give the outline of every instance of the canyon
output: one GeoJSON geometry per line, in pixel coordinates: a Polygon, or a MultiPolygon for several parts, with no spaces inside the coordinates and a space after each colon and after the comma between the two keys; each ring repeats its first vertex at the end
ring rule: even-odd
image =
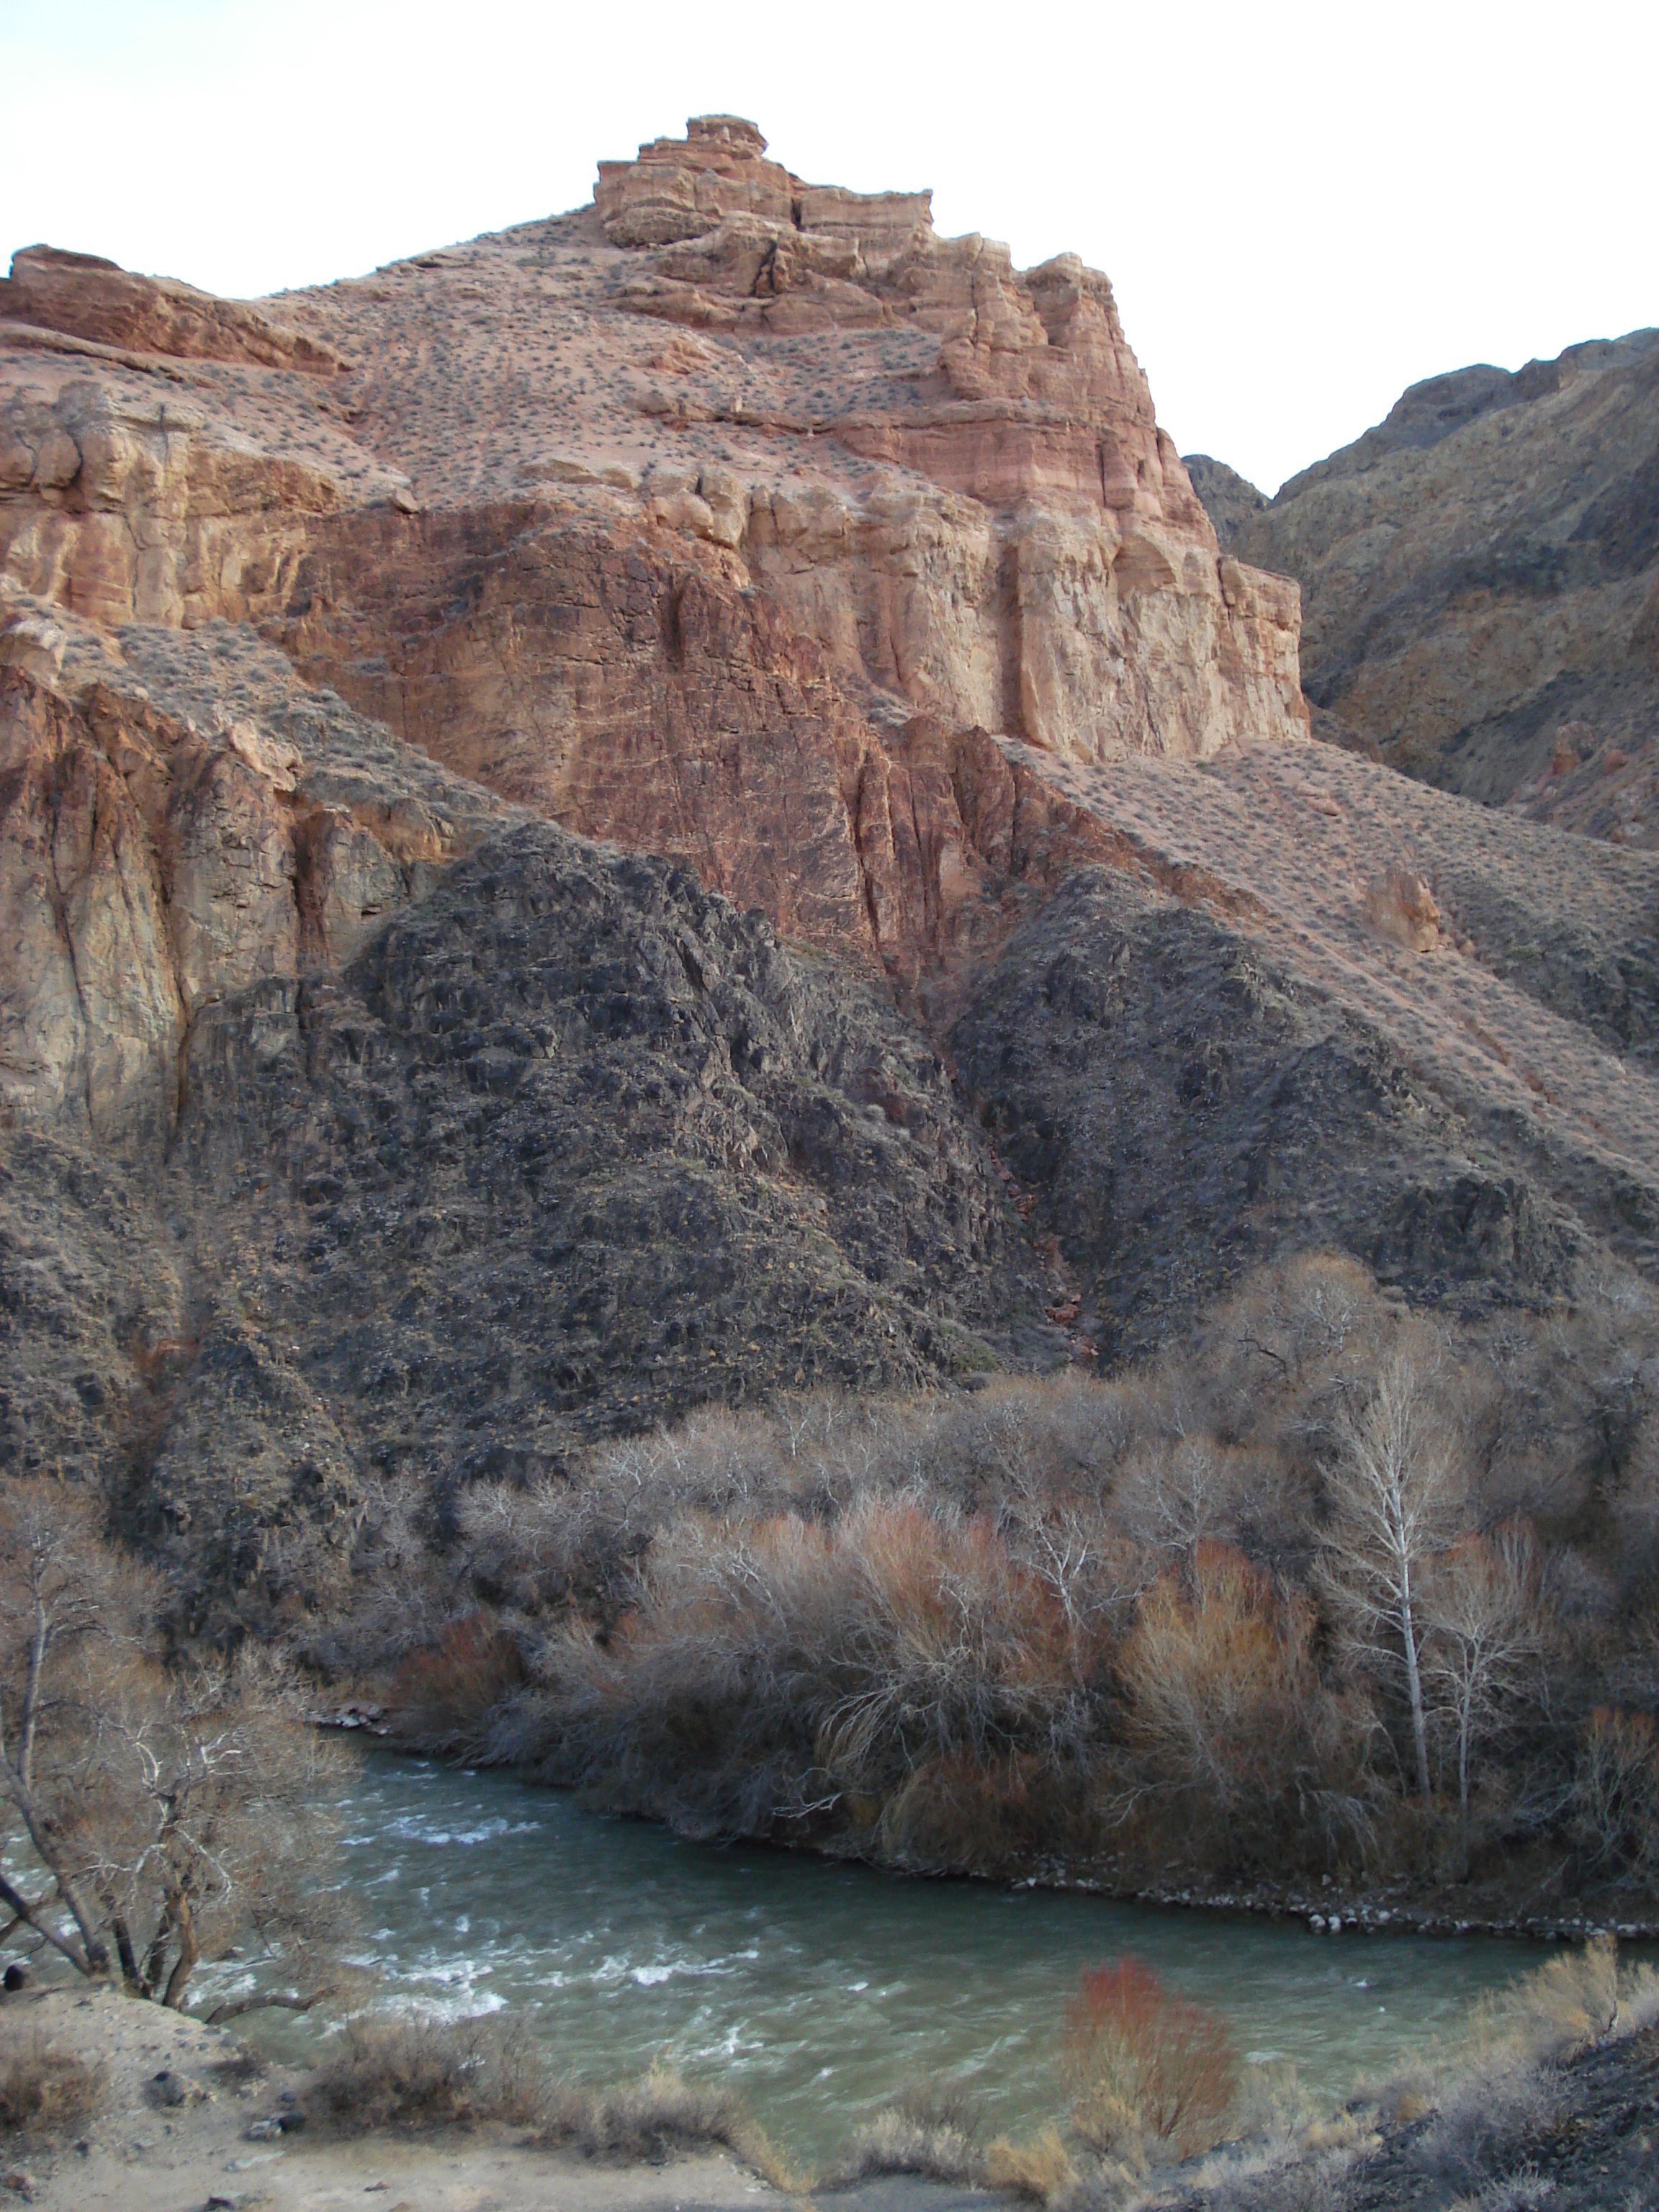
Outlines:
{"type": "MultiPolygon", "coordinates": [[[[1464,1315],[1549,1309],[1587,1279],[1650,1273],[1659,1252],[1655,870],[1640,840],[1586,842],[1532,802],[1495,808],[1401,777],[1390,760],[1313,742],[1299,669],[1337,646],[1320,581],[1302,640],[1297,550],[1264,509],[1235,519],[1161,430],[1106,278],[1066,255],[1024,272],[991,240],[938,237],[925,191],[862,196],[794,178],[746,121],[710,116],[599,170],[592,204],[311,291],[241,304],[49,246],[20,251],[0,295],[0,1273],[6,1318],[0,1420],[6,1463],[103,1484],[124,1527],[173,1563],[181,1634],[289,1616],[341,1575],[375,1485],[408,1475],[443,1498],[479,1479],[556,1474],[599,1438],[793,1390],[954,1389],[1000,1371],[1110,1364],[1158,1346],[1257,1266],[1302,1250],[1349,1252],[1404,1303],[1464,1315]]],[[[1649,374],[1639,348],[1534,403],[1480,413],[1466,439],[1649,374]]],[[[1378,489],[1340,470],[1285,507],[1378,489]]],[[[1450,465],[1452,436],[1394,464],[1450,465]]],[[[1609,585],[1623,622],[1647,571],[1609,585]]]]}

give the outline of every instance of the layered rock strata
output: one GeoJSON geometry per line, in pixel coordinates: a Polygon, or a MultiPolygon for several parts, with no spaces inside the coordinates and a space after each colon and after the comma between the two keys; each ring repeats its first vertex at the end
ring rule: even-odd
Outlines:
{"type": "MultiPolygon", "coordinates": [[[[0,440],[0,583],[15,609],[0,655],[50,684],[53,609],[108,627],[252,623],[303,670],[467,777],[583,833],[672,854],[797,939],[852,957],[929,1005],[1094,836],[988,744],[988,730],[1089,759],[1126,750],[1203,757],[1227,740],[1299,736],[1293,592],[1219,555],[1121,330],[1107,280],[1064,258],[1021,278],[994,245],[934,237],[927,194],[863,196],[805,185],[769,159],[754,126],[716,117],[602,170],[592,209],[315,293],[248,307],[42,247],[19,253],[0,304],[5,405],[0,440]]],[[[84,1090],[80,1046],[57,1018],[33,1024],[59,1060],[18,1073],[24,1089],[84,1090]]],[[[325,941],[242,907],[255,957],[282,967],[325,941]]],[[[151,1041],[109,1049],[160,1066],[184,1000],[151,1041]]],[[[160,1007],[178,996],[160,969],[146,985],[160,1007]]],[[[276,878],[297,882],[310,863],[289,850],[276,878]]]]}
{"type": "Polygon", "coordinates": [[[72,257],[23,256],[0,326],[0,1449],[8,1466],[97,1480],[170,1569],[180,1632],[228,1635],[313,1602],[343,1573],[371,1490],[407,1478],[439,1513],[455,1482],[576,1468],[594,1439],[760,1393],[923,1388],[1154,1345],[1257,1263],[1318,1243],[1358,1252],[1406,1297],[1477,1308],[1567,1297],[1583,1273],[1659,1264],[1659,861],[1492,815],[1302,739],[1293,589],[1221,552],[1153,414],[1103,280],[1067,260],[1020,276],[985,241],[936,240],[924,194],[866,198],[802,185],[735,119],[710,118],[602,173],[594,207],[294,298],[234,310],[72,257]]]}
{"type": "Polygon", "coordinates": [[[246,362],[330,376],[345,366],[332,350],[271,321],[246,304],[217,298],[178,282],[140,277],[100,257],[39,246],[15,254],[9,279],[0,282],[0,319],[24,328],[11,333],[15,342],[30,327],[87,340],[98,346],[179,357],[246,362]]]}

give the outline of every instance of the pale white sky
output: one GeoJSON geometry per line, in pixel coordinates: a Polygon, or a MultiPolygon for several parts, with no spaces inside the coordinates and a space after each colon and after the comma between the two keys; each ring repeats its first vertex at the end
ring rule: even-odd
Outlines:
{"type": "Polygon", "coordinates": [[[41,239],[242,296],[318,281],[586,201],[596,163],[715,109],[754,117],[778,158],[806,179],[869,189],[932,185],[938,228],[1006,239],[1024,266],[1068,248],[1109,273],[1164,422],[1183,451],[1211,451],[1268,488],[1378,420],[1408,381],[1480,359],[1513,367],[1580,339],[1659,322],[1658,10],[1652,0],[1474,0],[1112,5],[779,4],[544,0],[0,0],[0,253],[41,239]]]}

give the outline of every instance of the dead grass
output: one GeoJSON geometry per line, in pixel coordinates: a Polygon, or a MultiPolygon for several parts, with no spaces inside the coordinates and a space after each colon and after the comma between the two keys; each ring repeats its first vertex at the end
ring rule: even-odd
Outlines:
{"type": "Polygon", "coordinates": [[[986,2155],[986,2173],[989,2185],[1044,2206],[1066,2195],[1079,2184],[1078,2171],[1056,2128],[1051,2125],[1028,2142],[1018,2143],[1005,2136],[992,2141],[986,2155]]]}
{"type": "MultiPolygon", "coordinates": [[[[1504,1990],[1481,1998],[1473,2011],[1468,2033],[1468,2045],[1478,2058],[1511,2055],[1534,2065],[1565,2058],[1613,2032],[1620,2022],[1622,1992],[1616,1939],[1602,1935],[1578,1949],[1560,1953],[1504,1990]]],[[[1647,1977],[1638,1985],[1645,1991],[1647,1977]]]]}
{"type": "Polygon", "coordinates": [[[574,2149],[586,2157],[611,2164],[662,2163],[711,2147],[725,2147],[752,2170],[780,2188],[796,2191],[804,2185],[732,2090],[687,2080],[678,2069],[659,2062],[637,2081],[598,2089],[563,2081],[550,2084],[539,2119],[537,2141],[545,2148],[574,2149]]]}
{"type": "Polygon", "coordinates": [[[38,2039],[0,2054],[0,2137],[12,2142],[30,2141],[50,2142],[62,2139],[86,2123],[100,2107],[105,2092],[103,2067],[50,2048],[38,2039]]]}
{"type": "Polygon", "coordinates": [[[933,2080],[905,2086],[891,2103],[855,2133],[850,2162],[833,2177],[841,2185],[884,2174],[912,2174],[955,2185],[982,2186],[987,2178],[987,2154],[980,2141],[983,2123],[983,2108],[961,2084],[933,2080]]]}
{"type": "Polygon", "coordinates": [[[385,2129],[416,2131],[472,2127],[493,2119],[530,2126],[542,2118],[550,2089],[545,2066],[520,2024],[503,2029],[490,2021],[471,2021],[451,2024],[413,2015],[392,2020],[356,2018],[347,2022],[342,2050],[315,2076],[313,2093],[331,2125],[343,2134],[385,2129]]]}

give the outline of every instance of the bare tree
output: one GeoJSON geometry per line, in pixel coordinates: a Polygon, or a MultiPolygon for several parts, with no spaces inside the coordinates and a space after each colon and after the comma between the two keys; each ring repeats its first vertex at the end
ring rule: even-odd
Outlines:
{"type": "Polygon", "coordinates": [[[198,1966],[236,1946],[263,1947],[283,1982],[219,2008],[216,2018],[267,2003],[305,2009],[331,1980],[337,1905],[313,1880],[331,1827],[326,1804],[341,1754],[303,1726],[291,1686],[273,1660],[164,1669],[149,1648],[157,1595],[149,1576],[100,1541],[88,1502],[55,1483],[16,1486],[0,1508],[0,1795],[13,1867],[0,1886],[12,1933],[25,1928],[89,1978],[118,1972],[130,1992],[178,2008],[198,1966]]]}
{"type": "Polygon", "coordinates": [[[1467,1849],[1472,1747],[1498,1722],[1505,1698],[1519,1688],[1540,1650],[1535,1548],[1525,1524],[1503,1523],[1490,1537],[1469,1535],[1438,1555],[1427,1573],[1419,1613],[1425,1690],[1445,1717],[1455,1743],[1462,1832],[1467,1849]]]}
{"type": "Polygon", "coordinates": [[[40,1773],[42,1726],[57,1717],[52,1681],[57,1667],[97,1631],[119,1633],[118,1586],[106,1571],[92,1538],[89,1512],[82,1499],[41,1484],[15,1488],[0,1515],[0,1541],[7,1572],[0,1598],[0,1630],[5,1638],[0,1662],[0,1785],[10,1819],[50,1882],[40,1894],[28,1895],[26,1881],[0,1876],[0,1901],[13,1916],[5,1936],[26,1926],[84,1975],[107,1973],[111,1953],[100,1914],[73,1854],[64,1850],[50,1784],[43,1787],[40,1773]]]}
{"type": "Polygon", "coordinates": [[[1320,1577],[1361,1659],[1402,1680],[1407,1701],[1417,1784],[1425,1800],[1432,1795],[1422,1663],[1421,1584],[1427,1563],[1447,1542],[1462,1483],[1456,1442],[1439,1395],[1441,1355],[1432,1338],[1413,1330],[1386,1357],[1364,1405],[1341,1416],[1336,1426],[1336,1455],[1324,1470],[1332,1519],[1320,1577]]]}

